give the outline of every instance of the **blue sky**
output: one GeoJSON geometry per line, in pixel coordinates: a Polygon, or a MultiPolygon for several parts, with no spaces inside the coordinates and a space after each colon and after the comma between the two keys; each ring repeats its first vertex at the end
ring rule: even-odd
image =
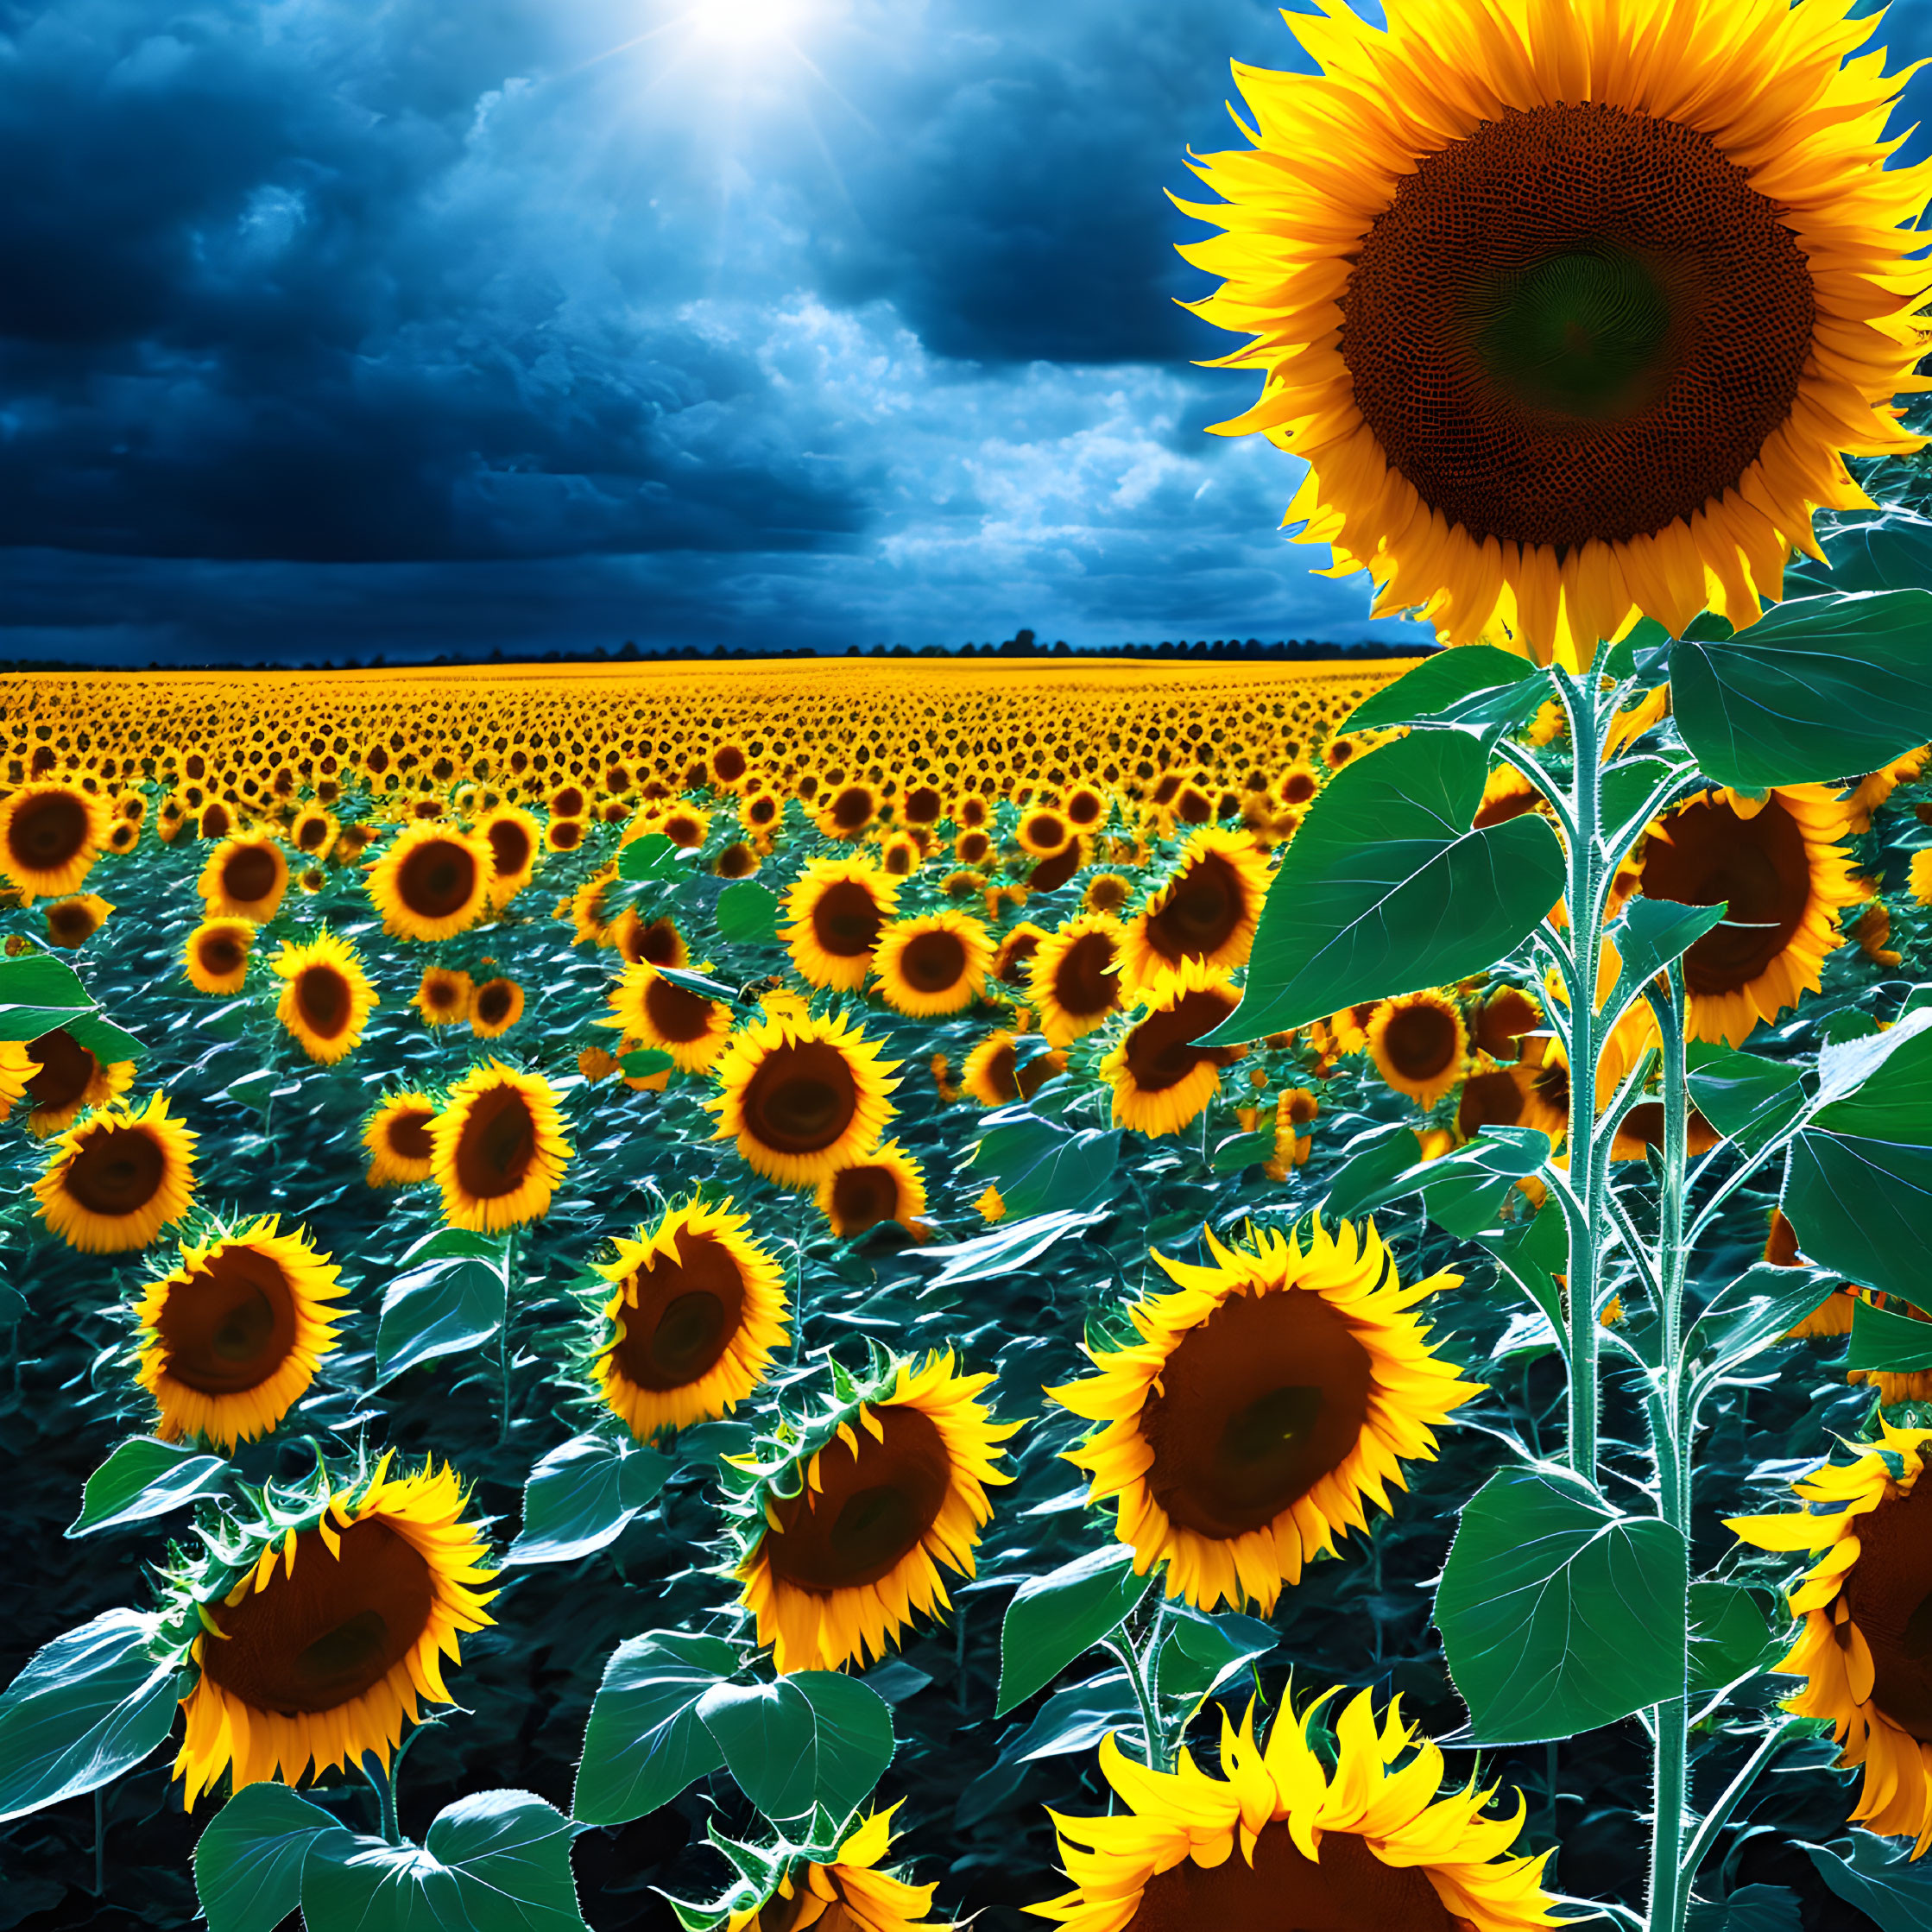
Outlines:
{"type": "Polygon", "coordinates": [[[1259,439],[1210,439],[1203,426],[1246,407],[1256,378],[1191,367],[1229,342],[1173,306],[1208,287],[1171,249],[1192,231],[1161,192],[1189,190],[1184,150],[1229,145],[1228,60],[1297,65],[1289,32],[1260,0],[306,0],[166,7],[132,0],[0,7],[0,656],[92,662],[307,660],[695,645],[743,650],[998,641],[1020,626],[1084,647],[1183,637],[1402,637],[1407,627],[1367,621],[1365,579],[1324,580],[1278,531],[1296,466],[1259,439]]]}

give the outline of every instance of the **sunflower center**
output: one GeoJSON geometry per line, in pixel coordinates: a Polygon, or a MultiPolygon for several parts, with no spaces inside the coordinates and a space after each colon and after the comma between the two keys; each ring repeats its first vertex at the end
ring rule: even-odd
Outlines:
{"type": "Polygon", "coordinates": [[[898,1182],[890,1171],[874,1165],[843,1169],[834,1177],[832,1192],[833,1215],[843,1238],[851,1239],[894,1216],[898,1205],[898,1182]]]}
{"type": "Polygon", "coordinates": [[[1169,962],[1209,956],[1232,938],[1243,917],[1246,899],[1234,868],[1220,854],[1209,854],[1194,862],[1171,886],[1164,905],[1147,919],[1146,938],[1153,950],[1169,962]]]}
{"type": "Polygon", "coordinates": [[[937,789],[930,786],[916,786],[906,793],[902,806],[902,814],[908,824],[931,825],[938,822],[944,809],[944,800],[937,789]]]}
{"type": "Polygon", "coordinates": [[[660,919],[651,922],[637,934],[635,963],[647,963],[659,966],[677,964],[681,952],[681,944],[676,927],[669,919],[660,919]]]}
{"type": "Polygon", "coordinates": [[[1070,837],[1064,845],[1037,863],[1027,881],[1030,889],[1041,893],[1051,892],[1064,885],[1079,871],[1087,856],[1080,839],[1070,837]]]}
{"type": "Polygon", "coordinates": [[[1317,782],[1313,773],[1306,771],[1294,771],[1284,780],[1280,788],[1280,796],[1285,803],[1295,806],[1305,805],[1315,794],[1317,789],[1317,782]]]}
{"type": "Polygon", "coordinates": [[[1384,1050],[1392,1068],[1405,1079],[1420,1082],[1436,1078],[1452,1064],[1457,1051],[1457,1031],[1454,1016],[1432,1003],[1401,1007],[1391,1018],[1383,1035],[1384,1050]]]}
{"type": "Polygon", "coordinates": [[[63,868],[86,847],[90,824],[88,812],[79,799],[68,792],[53,792],[33,796],[17,805],[9,818],[6,836],[9,856],[27,870],[46,872],[63,868]]]}
{"type": "Polygon", "coordinates": [[[677,1259],[660,1255],[653,1268],[638,1270],[625,1282],[626,1304],[621,1314],[624,1334],[613,1350],[619,1370],[635,1386],[659,1392],[688,1386],[710,1371],[724,1354],[742,1325],[745,1292],[743,1278],[736,1260],[717,1240],[685,1230],[676,1235],[677,1259]]]}
{"type": "Polygon", "coordinates": [[[1627,540],[1688,518],[1734,486],[1790,411],[1810,346],[1815,312],[1807,261],[1772,204],[1706,135],[1678,123],[1600,102],[1508,110],[1420,161],[1368,230],[1342,298],[1342,352],[1363,419],[1389,461],[1430,507],[1474,538],[1571,549],[1627,540]]]}
{"type": "Polygon", "coordinates": [[[862,830],[872,819],[876,808],[873,794],[863,786],[851,786],[842,790],[835,798],[830,809],[830,822],[841,831],[851,833],[862,830]]]}
{"type": "Polygon", "coordinates": [[[1455,1932],[1466,1923],[1450,1914],[1423,1869],[1384,1864],[1359,1834],[1326,1830],[1321,1834],[1318,1861],[1310,1859],[1293,1844],[1286,1821],[1274,1821],[1260,1828],[1251,1863],[1235,1855],[1210,1868],[1188,1859],[1150,1878],[1123,1932],[1192,1932],[1212,1926],[1219,1932],[1455,1932]]]}
{"type": "Polygon", "coordinates": [[[433,1157],[433,1143],[427,1129],[433,1115],[427,1112],[410,1112],[397,1114],[391,1119],[387,1128],[388,1141],[391,1151],[399,1157],[413,1161],[428,1161],[433,1157]]]}
{"type": "Polygon", "coordinates": [[[1154,1010],[1127,1035],[1126,1065],[1139,1092],[1162,1092],[1180,1083],[1200,1064],[1225,1065],[1232,1057],[1232,1049],[1201,1047],[1196,1044],[1200,1036],[1212,1030],[1234,1010],[1236,1001],[1217,990],[1204,988],[1188,992],[1171,1007],[1154,1010]]]}
{"type": "Polygon", "coordinates": [[[1037,930],[1014,933],[1007,938],[997,956],[994,971],[994,977],[1003,983],[1017,985],[1023,982],[1026,963],[1038,952],[1040,936],[1037,930]]]}
{"type": "Polygon", "coordinates": [[[713,1002],[661,979],[653,979],[644,993],[644,1013],[660,1039],[669,1042],[682,1044],[700,1040],[709,1032],[714,1009],[713,1002]]]}
{"type": "Polygon", "coordinates": [[[821,950],[837,957],[855,957],[869,952],[876,942],[882,921],[880,909],[868,888],[859,881],[848,880],[836,881],[822,892],[811,908],[811,925],[814,938],[821,950]]]}
{"type": "Polygon", "coordinates": [[[1119,1004],[1120,985],[1118,976],[1110,970],[1115,961],[1115,948],[1112,936],[1104,931],[1083,934],[1066,950],[1055,967],[1051,982],[1054,1000],[1067,1014],[1076,1020],[1091,1019],[1111,1011],[1119,1004]]]}
{"type": "Polygon", "coordinates": [[[1011,1045],[1001,1045],[986,1061],[983,1070],[988,1089],[1005,1101],[1011,1101],[1020,1097],[1015,1050],[1011,1045]]]}
{"type": "Polygon", "coordinates": [[[88,1212],[110,1219],[133,1215],[152,1201],[164,1178],[167,1162],[162,1149],[147,1131],[133,1127],[96,1127],[87,1133],[66,1165],[63,1184],[67,1194],[88,1212]]]}
{"type": "Polygon", "coordinates": [[[323,1039],[338,1037],[349,1026],[353,1007],[352,992],[347,979],[338,968],[326,963],[306,966],[295,979],[295,1007],[309,1031],[323,1039]]]}
{"type": "Polygon", "coordinates": [[[426,920],[452,918],[467,908],[476,893],[477,868],[474,854],[448,839],[431,839],[410,850],[397,869],[395,890],[404,907],[412,913],[426,920]]]}
{"type": "Polygon", "coordinates": [[[1902,1729],[1921,1742],[1932,1742],[1932,1478],[1923,1470],[1910,1493],[1889,1499],[1859,1520],[1859,1555],[1846,1578],[1844,1591],[1849,1614],[1866,1639],[1875,1668],[1871,1702],[1902,1729]]]}
{"type": "Polygon", "coordinates": [[[781,1153],[817,1152],[836,1142],[849,1126],[857,1111],[858,1092],[850,1068],[837,1046],[824,1041],[805,1041],[773,1050],[746,1086],[742,1105],[744,1123],[757,1140],[781,1153]]]}
{"type": "Polygon", "coordinates": [[[478,1199],[497,1198],[513,1193],[521,1184],[537,1154],[536,1127],[523,1095],[512,1086],[500,1085],[486,1089],[471,1102],[462,1125],[456,1149],[455,1165],[458,1179],[465,1195],[478,1199]]]}
{"type": "Polygon", "coordinates": [[[1760,977],[1796,935],[1811,900],[1809,867],[1803,829],[1774,794],[1753,817],[1744,819],[1724,800],[1699,801],[1670,814],[1664,823],[1670,843],[1653,837],[1645,847],[1640,889],[1645,894],[1695,906],[1728,901],[1725,920],[1697,940],[1683,957],[1688,990],[1707,996],[1736,991],[1760,977]]]}
{"type": "Polygon", "coordinates": [[[499,1026],[508,1018],[514,1001],[514,988],[508,981],[493,981],[478,990],[475,1003],[476,1014],[487,1026],[499,1026]]]}
{"type": "Polygon", "coordinates": [[[40,1070],[27,1080],[25,1090],[35,1110],[53,1112],[69,1108],[79,1102],[100,1069],[97,1057],[64,1029],[56,1029],[32,1043],[28,1051],[31,1058],[39,1063],[40,1070]]]}
{"type": "Polygon", "coordinates": [[[256,1388],[271,1376],[294,1347],[296,1309],[285,1272],[273,1259],[248,1247],[224,1247],[169,1291],[156,1325],[169,1376],[192,1389],[213,1397],[256,1388]]]}
{"type": "Polygon", "coordinates": [[[795,1587],[821,1593],[872,1583],[889,1574],[920,1542],[937,1520],[950,1484],[950,1459],[938,1426],[924,1412],[904,1405],[885,1405],[871,1411],[884,1434],[877,1438],[862,1421],[855,1425],[857,1454],[839,1438],[818,1455],[819,1489],[774,1504],[779,1526],[764,1541],[773,1575],[795,1587]]]}
{"type": "Polygon", "coordinates": [[[91,909],[79,900],[64,902],[48,910],[47,921],[50,935],[58,940],[76,943],[88,937],[96,928],[97,922],[91,909]]]}
{"type": "Polygon", "coordinates": [[[236,1604],[212,1611],[226,1640],[206,1639],[201,1646],[202,1669],[219,1688],[254,1709],[292,1715],[335,1709],[369,1691],[401,1663],[430,1624],[435,1589],[428,1564],[414,1546],[380,1519],[354,1523],[339,1532],[339,1556],[331,1553],[315,1528],[299,1533],[293,1574],[278,1563],[268,1584],[236,1604]]]}
{"type": "Polygon", "coordinates": [[[900,975],[912,990],[934,995],[956,987],[967,971],[968,956],[964,943],[957,934],[944,928],[917,932],[902,949],[898,961],[900,975]]]}
{"type": "Polygon", "coordinates": [[[246,957],[246,949],[234,934],[222,931],[204,936],[199,943],[198,957],[202,969],[212,976],[227,976],[242,967],[246,957]]]}
{"type": "Polygon", "coordinates": [[[1366,1422],[1373,1363],[1345,1316],[1312,1290],[1287,1289],[1228,1296],[1206,1321],[1181,1336],[1161,1371],[1162,1393],[1149,1398],[1140,1424],[1154,1457],[1146,1479],[1156,1500],[1176,1525],[1218,1539],[1238,1536],[1266,1525],[1341,1464],[1358,1443],[1366,1422]]]}
{"type": "Polygon", "coordinates": [[[1026,822],[1026,837],[1042,853],[1056,851],[1065,843],[1070,835],[1069,828],[1060,818],[1051,813],[1040,813],[1032,816],[1026,822]]]}
{"type": "Polygon", "coordinates": [[[513,878],[526,868],[531,857],[533,847],[529,833],[521,823],[515,819],[496,821],[489,826],[487,835],[496,871],[500,878],[513,878]]]}
{"type": "Polygon", "coordinates": [[[1474,1076],[1464,1083],[1457,1110],[1457,1131],[1466,1138],[1474,1138],[1484,1127],[1512,1127],[1520,1122],[1524,1102],[1523,1089],[1511,1071],[1499,1070],[1474,1076]]]}
{"type": "Polygon", "coordinates": [[[712,767],[717,777],[728,784],[733,783],[742,777],[747,767],[747,761],[743,752],[733,744],[718,747],[713,754],[712,767]]]}
{"type": "Polygon", "coordinates": [[[312,853],[319,849],[327,840],[329,827],[326,820],[318,818],[305,818],[297,827],[296,843],[302,850],[312,853]]]}
{"type": "Polygon", "coordinates": [[[223,868],[221,881],[224,895],[240,904],[255,904],[269,898],[278,881],[279,868],[274,854],[263,846],[246,846],[232,854],[223,868]]]}

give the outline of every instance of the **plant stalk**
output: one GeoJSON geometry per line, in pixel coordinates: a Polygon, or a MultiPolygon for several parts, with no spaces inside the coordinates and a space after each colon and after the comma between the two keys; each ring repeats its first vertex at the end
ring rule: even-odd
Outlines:
{"type": "Polygon", "coordinates": [[[374,1752],[366,1752],[360,1760],[360,1770],[378,1799],[381,1833],[385,1842],[394,1847],[404,1842],[401,1835],[393,1775],[389,1769],[382,1765],[374,1752]]]}
{"type": "Polygon", "coordinates": [[[515,1275],[517,1231],[514,1226],[506,1233],[502,1263],[503,1293],[503,1315],[499,1334],[499,1350],[502,1390],[502,1414],[499,1448],[508,1443],[510,1430],[512,1404],[512,1355],[513,1285],[515,1275]]]}

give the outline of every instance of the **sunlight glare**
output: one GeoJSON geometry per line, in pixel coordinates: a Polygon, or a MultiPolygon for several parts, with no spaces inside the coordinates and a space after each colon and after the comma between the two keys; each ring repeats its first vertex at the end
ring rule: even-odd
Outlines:
{"type": "Polygon", "coordinates": [[[704,0],[694,15],[700,30],[709,38],[745,47],[780,37],[799,12],[797,0],[704,0]]]}

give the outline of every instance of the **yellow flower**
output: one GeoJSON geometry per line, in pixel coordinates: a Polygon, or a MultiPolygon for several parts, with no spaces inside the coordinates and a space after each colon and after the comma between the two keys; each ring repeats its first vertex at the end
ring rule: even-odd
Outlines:
{"type": "Polygon", "coordinates": [[[99,799],[83,790],[55,781],[25,785],[0,803],[0,874],[20,892],[22,903],[29,906],[36,894],[53,896],[75,892],[108,840],[107,814],[99,799]]]}
{"type": "Polygon", "coordinates": [[[167,1222],[179,1219],[192,1203],[195,1133],[168,1113],[166,1096],[157,1090],[138,1111],[114,1102],[66,1129],[53,1145],[45,1171],[33,1189],[42,1218],[52,1231],[73,1247],[92,1253],[120,1253],[147,1247],[167,1222]]]}
{"type": "Polygon", "coordinates": [[[1177,972],[1164,975],[1160,987],[1139,993],[1127,1032],[1101,1062],[1098,1073],[1112,1089],[1114,1122],[1152,1136],[1177,1133],[1196,1119],[1215,1098],[1222,1067],[1245,1055],[1245,1046],[1205,1047],[1196,1043],[1233,1013],[1240,997],[1225,979],[1190,959],[1177,972]]]}
{"type": "Polygon", "coordinates": [[[785,907],[789,923],[778,930],[797,970],[810,985],[852,991],[862,986],[871,967],[874,945],[897,903],[898,883],[880,868],[860,858],[811,860],[786,894],[785,907]]]}
{"type": "Polygon", "coordinates": [[[926,1207],[926,1190],[919,1163],[895,1142],[886,1142],[859,1161],[835,1171],[818,1184],[814,1201],[833,1234],[840,1240],[851,1240],[887,1222],[895,1222],[920,1240],[929,1233],[921,1218],[926,1207]]]}
{"type": "Polygon", "coordinates": [[[1194,960],[1213,973],[1228,973],[1247,961],[1271,876],[1267,858],[1250,837],[1206,826],[1191,836],[1171,877],[1153,892],[1129,928],[1122,948],[1122,976],[1129,991],[1165,985],[1184,963],[1194,960]]]}
{"type": "Polygon", "coordinates": [[[380,1001],[353,946],[325,929],[306,943],[286,942],[271,969],[285,983],[277,1004],[277,1017],[313,1061],[327,1065],[341,1061],[359,1042],[369,1017],[380,1001]]]}
{"type": "Polygon", "coordinates": [[[46,927],[49,945],[66,950],[77,949],[101,926],[114,910],[114,906],[98,894],[89,893],[59,900],[45,909],[46,927]]]}
{"type": "Polygon", "coordinates": [[[1464,1072],[1468,1042],[1462,1012],[1455,1001],[1437,990],[1423,990],[1377,1004],[1367,1030],[1367,1049],[1384,1082],[1427,1111],[1443,1098],[1464,1072]]]}
{"type": "Polygon", "coordinates": [[[183,946],[184,973],[199,990],[213,995],[231,995],[243,991],[256,930],[251,921],[240,919],[208,919],[192,931],[183,946]]]}
{"type": "Polygon", "coordinates": [[[1013,1032],[1001,1029],[988,1035],[969,1051],[962,1071],[961,1089],[989,1109],[1030,1099],[1046,1081],[1066,1069],[1066,1056],[1059,1051],[1037,1054],[1021,1066],[1017,1058],[1018,1039],[1013,1032]]]}
{"type": "Polygon", "coordinates": [[[275,917],[286,891],[289,875],[287,863],[278,842],[264,833],[227,837],[209,855],[197,883],[208,918],[238,918],[265,925],[275,917]]]}
{"type": "Polygon", "coordinates": [[[433,1143],[428,1131],[438,1112],[434,1102],[426,1093],[411,1089],[387,1095],[367,1119],[361,1140],[369,1157],[365,1179],[372,1188],[421,1183],[433,1178],[433,1143]]]}
{"type": "Polygon", "coordinates": [[[881,995],[894,1010],[912,1017],[933,1017],[960,1012],[983,989],[995,953],[992,938],[982,922],[956,912],[942,911],[896,920],[881,929],[873,954],[873,972],[881,995]]]}
{"type": "Polygon", "coordinates": [[[470,1004],[470,1020],[473,1034],[481,1039],[494,1039],[504,1034],[521,1019],[526,1003],[522,986],[514,979],[499,976],[474,988],[470,1004]]]}
{"type": "Polygon", "coordinates": [[[436,1026],[469,1020],[475,991],[471,976],[466,972],[432,966],[425,969],[419,988],[410,1003],[417,1008],[426,1026],[436,1026]]]}
{"type": "Polygon", "coordinates": [[[489,909],[495,876],[489,844],[450,824],[430,820],[410,824],[371,864],[366,888],[382,919],[384,931],[395,938],[432,942],[452,937],[477,923],[489,909]]]}
{"type": "Polygon", "coordinates": [[[697,1073],[710,1070],[725,1051],[730,1039],[732,1015],[729,1006],[672,984],[647,960],[628,964],[609,994],[609,1013],[597,1023],[616,1029],[640,1045],[668,1053],[679,1071],[697,1073]]]}
{"type": "Polygon", "coordinates": [[[1102,1025],[1121,1006],[1122,988],[1120,969],[1127,932],[1121,920],[1106,912],[1076,914],[1038,939],[1025,960],[1028,998],[1039,1017],[1042,1032],[1053,1047],[1064,1047],[1102,1025]]]}
{"type": "Polygon", "coordinates": [[[27,1048],[37,1066],[25,1082],[25,1096],[31,1105],[23,1122],[30,1134],[44,1139],[67,1127],[86,1110],[104,1107],[125,1092],[133,1083],[137,1064],[131,1060],[104,1064],[68,1030],[61,1027],[37,1038],[27,1048]]]}
{"type": "Polygon", "coordinates": [[[492,1234],[544,1215],[573,1150],[563,1135],[555,1092],[540,1075],[522,1073],[494,1060],[474,1066],[450,1089],[446,1104],[428,1125],[433,1174],[441,1192],[444,1219],[451,1226],[492,1234]]]}
{"type": "Polygon", "coordinates": [[[775,1927],[792,1932],[816,1927],[818,1932],[955,1932],[950,1923],[926,1919],[937,1885],[915,1886],[878,1868],[891,1842],[890,1821],[900,1807],[897,1803],[885,1811],[870,1814],[850,1832],[827,1865],[802,1859],[784,1872],[769,1902],[729,1914],[723,1932],[769,1932],[775,1927]]]}

